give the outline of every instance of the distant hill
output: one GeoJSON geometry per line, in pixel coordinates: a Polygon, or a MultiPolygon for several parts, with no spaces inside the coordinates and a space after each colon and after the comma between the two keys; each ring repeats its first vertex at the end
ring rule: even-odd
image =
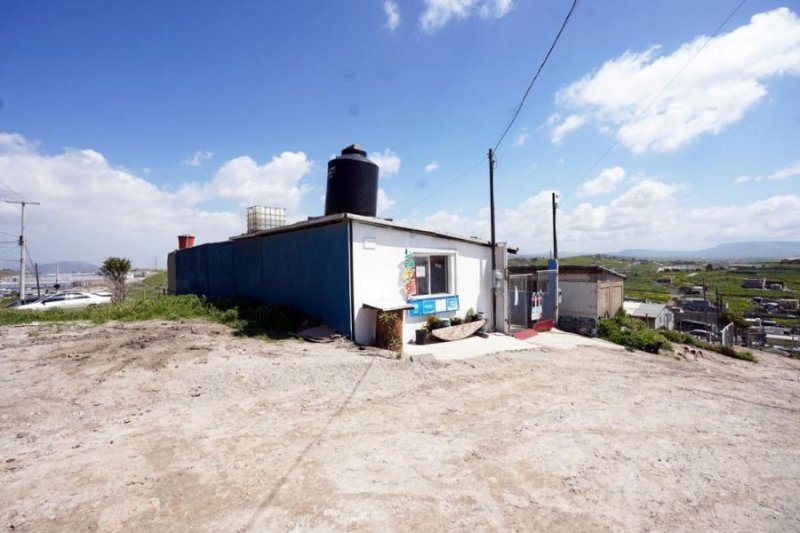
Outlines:
{"type": "Polygon", "coordinates": [[[800,257],[800,241],[765,241],[760,242],[748,242],[726,243],[702,250],[686,251],[639,249],[631,249],[619,251],[609,255],[622,257],[678,259],[738,260],[743,259],[751,260],[756,259],[779,259],[800,257]]]}
{"type": "MultiPolygon", "coordinates": [[[[65,261],[63,262],[39,264],[38,268],[40,275],[55,274],[57,269],[61,273],[92,273],[98,271],[100,267],[91,263],[80,261],[65,261]]],[[[28,269],[32,269],[32,265],[27,265],[28,269]]]]}

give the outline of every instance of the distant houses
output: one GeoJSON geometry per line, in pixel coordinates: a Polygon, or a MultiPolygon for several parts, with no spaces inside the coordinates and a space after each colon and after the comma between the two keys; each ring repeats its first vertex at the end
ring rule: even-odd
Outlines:
{"type": "Polygon", "coordinates": [[[674,329],[674,314],[666,305],[662,304],[625,301],[623,307],[626,313],[630,316],[646,323],[650,328],[657,329],[661,328],[670,330],[674,329]]]}
{"type": "Polygon", "coordinates": [[[751,278],[742,280],[742,287],[749,289],[756,289],[781,290],[779,291],[785,290],[785,282],[781,280],[772,280],[765,278],[751,278]]]}

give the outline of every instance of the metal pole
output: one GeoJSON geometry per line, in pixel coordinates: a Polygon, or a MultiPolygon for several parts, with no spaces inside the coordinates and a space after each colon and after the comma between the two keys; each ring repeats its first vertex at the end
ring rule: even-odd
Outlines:
{"type": "Polygon", "coordinates": [[[20,265],[19,288],[19,299],[22,300],[25,298],[25,241],[24,237],[25,205],[41,205],[37,202],[15,201],[6,200],[6,203],[17,204],[21,204],[21,227],[20,236],[18,241],[20,248],[20,265]]]}
{"type": "Polygon", "coordinates": [[[557,236],[556,217],[556,211],[557,207],[556,194],[554,191],[552,194],[552,216],[553,238],[553,258],[557,260],[558,258],[557,236]]]}
{"type": "Polygon", "coordinates": [[[491,245],[492,250],[491,257],[491,264],[492,270],[491,275],[492,297],[492,309],[493,331],[497,331],[497,314],[496,273],[496,246],[495,223],[494,181],[494,168],[495,162],[493,149],[490,148],[488,152],[489,166],[490,205],[491,245]]]}
{"type": "Polygon", "coordinates": [[[35,263],[35,271],[36,281],[37,293],[37,297],[41,297],[40,284],[38,267],[38,263],[35,263]]]}
{"type": "Polygon", "coordinates": [[[25,259],[24,248],[25,244],[24,237],[24,224],[25,202],[21,202],[21,228],[19,240],[20,252],[20,265],[19,290],[20,300],[24,300],[26,287],[25,282],[25,259]]]}

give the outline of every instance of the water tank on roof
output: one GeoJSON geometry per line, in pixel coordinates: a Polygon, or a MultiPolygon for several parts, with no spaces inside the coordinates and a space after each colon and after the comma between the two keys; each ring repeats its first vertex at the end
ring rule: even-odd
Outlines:
{"type": "Polygon", "coordinates": [[[328,169],[325,211],[325,215],[348,213],[372,217],[376,217],[378,189],[379,170],[378,165],[366,158],[367,152],[356,145],[351,145],[342,150],[341,155],[328,162],[328,169]]]}

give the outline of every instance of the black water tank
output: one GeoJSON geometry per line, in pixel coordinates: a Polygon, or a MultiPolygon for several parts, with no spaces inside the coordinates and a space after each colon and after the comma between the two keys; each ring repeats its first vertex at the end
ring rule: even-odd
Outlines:
{"type": "Polygon", "coordinates": [[[325,215],[348,213],[372,217],[376,217],[377,205],[379,170],[378,165],[366,158],[367,152],[356,145],[352,145],[342,150],[341,155],[328,162],[328,169],[325,211],[325,215]]]}

